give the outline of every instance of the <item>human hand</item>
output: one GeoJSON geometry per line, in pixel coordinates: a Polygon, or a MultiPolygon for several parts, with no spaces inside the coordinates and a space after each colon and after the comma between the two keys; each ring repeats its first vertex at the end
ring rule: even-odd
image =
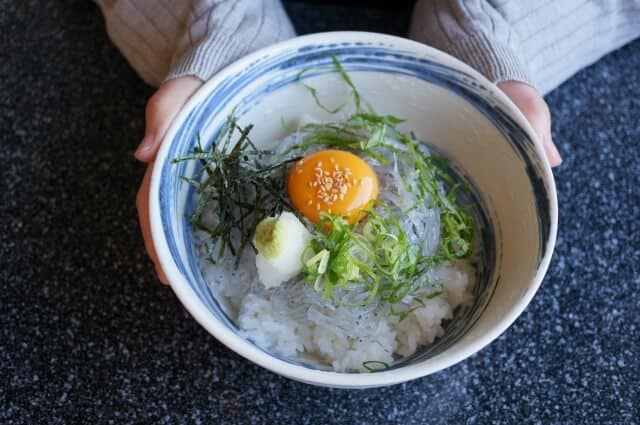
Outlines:
{"type": "Polygon", "coordinates": [[[552,167],[556,167],[562,163],[562,159],[556,147],[553,142],[551,134],[551,119],[549,109],[545,101],[535,88],[525,83],[517,81],[505,81],[498,83],[498,87],[513,101],[527,119],[536,133],[542,141],[545,153],[552,167]]]}
{"type": "MultiPolygon", "coordinates": [[[[150,232],[149,214],[148,209],[150,179],[153,166],[153,161],[168,127],[175,116],[190,97],[204,83],[199,79],[192,76],[185,76],[164,82],[149,101],[146,108],[146,122],[145,135],[134,155],[139,161],[149,164],[137,194],[136,203],[138,211],[139,221],[147,253],[155,266],[158,277],[164,284],[168,283],[167,279],[158,262],[150,232]]],[[[505,81],[497,85],[520,109],[531,124],[543,143],[546,154],[552,166],[557,166],[563,161],[551,139],[550,120],[550,113],[545,101],[535,89],[527,84],[515,81],[505,81]]]]}
{"type": "Polygon", "coordinates": [[[137,193],[136,202],[139,222],[147,253],[154,264],[159,280],[167,285],[168,281],[158,261],[151,237],[149,218],[149,185],[155,157],[165,134],[172,120],[192,95],[203,83],[199,78],[191,76],[185,76],[169,80],[163,83],[149,100],[146,107],[145,117],[146,121],[144,137],[134,154],[135,158],[140,161],[148,164],[144,177],[137,193]]]}

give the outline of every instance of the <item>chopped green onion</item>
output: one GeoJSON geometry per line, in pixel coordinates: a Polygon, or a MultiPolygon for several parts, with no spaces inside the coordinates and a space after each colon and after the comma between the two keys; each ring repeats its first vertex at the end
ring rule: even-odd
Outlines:
{"type": "MultiPolygon", "coordinates": [[[[415,193],[419,203],[428,203],[440,212],[441,242],[436,253],[430,256],[424,256],[420,245],[410,244],[406,234],[389,206],[379,202],[360,224],[349,225],[339,216],[324,213],[316,228],[310,248],[311,254],[316,256],[322,253],[323,267],[319,268],[320,262],[307,263],[305,270],[306,279],[325,299],[334,298],[335,289],[348,290],[364,286],[371,292],[363,304],[371,303],[376,297],[391,304],[399,303],[425,285],[418,278],[431,268],[443,262],[468,258],[472,253],[474,226],[472,216],[457,202],[457,194],[462,186],[454,181],[446,171],[446,162],[440,157],[427,154],[412,137],[395,128],[405,120],[391,115],[378,115],[368,103],[368,112],[361,111],[362,98],[353,82],[337,59],[333,58],[334,66],[351,90],[355,112],[345,120],[321,124],[308,124],[300,130],[303,137],[299,143],[287,151],[304,153],[313,146],[331,147],[351,151],[368,156],[386,165],[391,153],[411,155],[417,177],[410,183],[405,174],[402,178],[405,188],[415,193]],[[448,192],[442,189],[442,181],[449,186],[448,192]]],[[[306,86],[319,104],[315,89],[306,86]]],[[[438,296],[442,291],[437,291],[426,298],[438,296]]],[[[320,105],[325,111],[338,112],[325,107],[320,105]]]]}
{"type": "Polygon", "coordinates": [[[370,361],[366,361],[362,363],[362,367],[368,371],[371,372],[375,372],[379,371],[388,370],[390,367],[388,363],[382,361],[372,360],[370,361]]]}

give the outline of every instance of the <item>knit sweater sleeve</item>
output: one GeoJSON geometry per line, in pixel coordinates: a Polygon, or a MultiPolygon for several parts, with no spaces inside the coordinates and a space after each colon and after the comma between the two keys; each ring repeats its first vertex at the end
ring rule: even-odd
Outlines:
{"type": "Polygon", "coordinates": [[[640,36],[640,0],[419,0],[415,8],[410,32],[411,37],[447,52],[467,63],[496,83],[507,80],[523,81],[534,86],[543,94],[549,92],[581,69],[593,63],[606,54],[640,36]]]}
{"type": "Polygon", "coordinates": [[[139,75],[150,84],[157,86],[164,80],[192,74],[206,81],[219,70],[228,64],[252,51],[295,35],[294,30],[279,0],[159,0],[155,1],[133,0],[96,0],[103,12],[110,37],[139,75]]]}
{"type": "Polygon", "coordinates": [[[293,28],[279,0],[201,0],[196,3],[199,13],[188,21],[185,28],[178,41],[171,71],[166,78],[173,78],[185,75],[195,75],[205,80],[227,64],[253,51],[295,35],[293,28]]]}
{"type": "Polygon", "coordinates": [[[517,80],[532,84],[532,80],[523,54],[519,37],[510,24],[499,12],[485,0],[419,0],[416,4],[410,30],[410,37],[444,51],[460,59],[474,68],[494,82],[509,80],[517,80]]]}

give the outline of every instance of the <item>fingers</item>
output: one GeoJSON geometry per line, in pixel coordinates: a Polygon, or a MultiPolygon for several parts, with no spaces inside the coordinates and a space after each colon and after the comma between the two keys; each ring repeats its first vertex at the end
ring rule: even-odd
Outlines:
{"type": "Polygon", "coordinates": [[[543,148],[551,166],[554,167],[562,164],[562,159],[552,139],[551,130],[551,118],[549,109],[545,101],[535,88],[525,83],[514,81],[506,81],[498,84],[498,86],[516,105],[527,119],[543,144],[543,148]]]}
{"type": "Polygon", "coordinates": [[[146,109],[146,117],[145,136],[134,154],[139,161],[149,163],[142,182],[137,193],[136,202],[139,222],[147,253],[154,264],[159,280],[166,285],[168,280],[159,263],[152,239],[149,218],[149,189],[154,159],[163,138],[172,120],[196,90],[202,85],[202,81],[195,77],[187,76],[166,81],[149,100],[146,109]]]}
{"type": "Polygon", "coordinates": [[[149,190],[150,182],[153,166],[153,161],[147,167],[144,177],[137,194],[136,201],[136,205],[138,212],[138,217],[140,226],[144,241],[146,251],[153,262],[159,279],[163,284],[168,284],[168,281],[159,263],[152,239],[149,218],[149,190]]]}
{"type": "Polygon", "coordinates": [[[191,76],[185,76],[164,82],[151,98],[147,104],[146,111],[146,119],[145,136],[134,154],[137,159],[142,162],[149,162],[153,160],[159,148],[161,142],[172,120],[192,95],[203,83],[199,78],[191,76]]]}

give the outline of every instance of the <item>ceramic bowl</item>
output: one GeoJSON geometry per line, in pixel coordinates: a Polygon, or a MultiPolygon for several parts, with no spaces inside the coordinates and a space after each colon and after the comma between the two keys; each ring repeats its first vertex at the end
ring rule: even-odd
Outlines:
{"type": "Polygon", "coordinates": [[[255,52],[222,70],[195,94],[171,125],[155,162],[150,188],[150,217],[154,244],[161,264],[173,289],[186,308],[203,327],[225,345],[247,359],[278,374],[311,384],[347,388],[360,388],[389,385],[425,376],[457,363],[478,351],[504,332],[522,312],[535,294],[547,270],[555,242],[557,225],[557,200],[553,176],[540,142],[519,110],[496,86],[468,66],[444,53],[419,43],[388,35],[354,32],[333,32],[298,37],[255,52]],[[404,127],[452,162],[452,172],[469,184],[479,227],[478,235],[480,259],[473,306],[461,311],[445,327],[446,333],[431,345],[396,363],[388,370],[371,373],[338,373],[269,353],[243,337],[221,301],[213,296],[199,270],[187,216],[195,193],[178,177],[193,174],[195,165],[187,163],[171,164],[170,159],[190,153],[198,135],[207,148],[233,109],[242,124],[255,123],[251,138],[260,145],[268,148],[286,135],[280,122],[295,123],[307,114],[323,118],[313,98],[298,80],[299,71],[307,70],[303,76],[305,82],[315,86],[326,104],[339,104],[349,92],[331,64],[334,56],[342,63],[363,96],[380,112],[405,118],[404,127]]]}

